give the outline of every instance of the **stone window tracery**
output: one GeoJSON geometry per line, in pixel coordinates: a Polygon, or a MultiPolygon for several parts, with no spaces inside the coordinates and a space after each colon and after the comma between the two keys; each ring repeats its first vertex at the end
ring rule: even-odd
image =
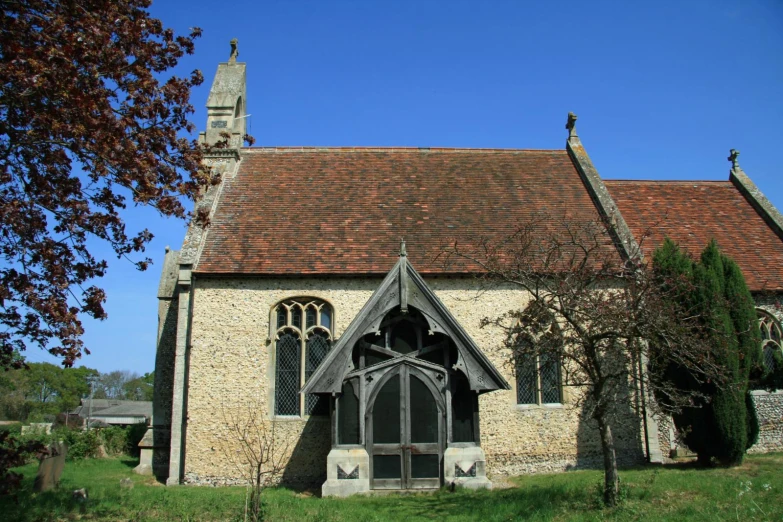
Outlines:
{"type": "Polygon", "coordinates": [[[331,346],[332,338],[333,312],[331,305],[323,300],[303,297],[286,300],[277,304],[272,310],[271,316],[274,327],[275,357],[275,388],[274,413],[279,416],[328,415],[328,398],[315,395],[300,396],[299,390],[326,357],[331,346]]]}
{"type": "Polygon", "coordinates": [[[775,353],[783,355],[782,347],[783,341],[783,331],[779,322],[771,315],[761,310],[757,310],[761,334],[763,357],[765,368],[769,371],[774,371],[776,367],[775,353]]]}

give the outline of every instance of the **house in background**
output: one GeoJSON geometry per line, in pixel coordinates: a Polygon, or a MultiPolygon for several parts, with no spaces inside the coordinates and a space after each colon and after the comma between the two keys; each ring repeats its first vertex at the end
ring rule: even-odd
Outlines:
{"type": "MultiPolygon", "coordinates": [[[[602,458],[596,428],[573,407],[574,392],[562,386],[558,365],[534,365],[535,372],[517,373],[504,350],[502,332],[480,327],[481,320],[527,304],[527,294],[509,286],[478,293],[475,265],[453,264],[447,267],[436,259],[444,246],[461,237],[505,238],[541,210],[585,223],[611,217],[617,225],[605,238],[619,259],[631,254],[648,226],[656,233],[642,245],[648,255],[667,234],[695,253],[713,237],[740,264],[757,299],[768,350],[780,350],[780,306],[783,287],[783,219],[741,170],[734,154],[729,182],[603,181],[588,156],[569,116],[566,148],[547,150],[319,147],[241,147],[246,123],[245,65],[232,58],[219,66],[209,95],[207,127],[200,139],[211,145],[228,136],[228,146],[209,153],[206,164],[223,174],[221,183],[207,192],[195,210],[208,218],[208,227],[190,226],[180,251],[167,250],[159,290],[159,323],[153,424],[146,438],[154,452],[150,469],[171,484],[231,484],[243,480],[234,458],[243,442],[232,437],[228,424],[250,414],[275,425],[276,434],[289,440],[282,480],[288,483],[321,483],[324,495],[344,495],[376,489],[434,488],[451,482],[471,487],[491,487],[491,476],[601,466],[602,458]]],[[[655,418],[639,419],[628,406],[628,421],[616,436],[620,463],[665,460],[672,443],[655,418]]],[[[757,451],[783,448],[783,394],[755,395],[763,428],[757,451]]]]}
{"type": "Polygon", "coordinates": [[[82,399],[79,406],[68,415],[77,415],[86,423],[89,419],[91,427],[99,425],[109,425],[126,426],[136,424],[146,424],[150,422],[152,415],[153,405],[152,401],[138,401],[103,399],[82,399]]]}

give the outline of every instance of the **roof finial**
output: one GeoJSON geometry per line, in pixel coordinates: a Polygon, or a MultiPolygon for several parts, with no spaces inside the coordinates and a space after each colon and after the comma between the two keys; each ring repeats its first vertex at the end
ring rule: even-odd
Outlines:
{"type": "Polygon", "coordinates": [[[406,245],[405,242],[404,238],[400,238],[400,257],[407,257],[406,245]]]}
{"type": "Polygon", "coordinates": [[[730,155],[727,159],[732,162],[732,170],[741,170],[741,167],[739,166],[738,157],[740,155],[740,151],[739,151],[735,149],[731,149],[730,151],[730,155]]]}
{"type": "Polygon", "coordinates": [[[569,112],[568,115],[567,123],[565,127],[569,132],[569,139],[578,137],[576,130],[575,124],[577,119],[577,114],[576,116],[573,112],[569,112]]]}
{"type": "Polygon", "coordinates": [[[238,38],[234,38],[230,41],[231,51],[229,59],[229,63],[233,64],[236,63],[236,60],[239,55],[238,48],[237,49],[238,42],[238,38]]]}

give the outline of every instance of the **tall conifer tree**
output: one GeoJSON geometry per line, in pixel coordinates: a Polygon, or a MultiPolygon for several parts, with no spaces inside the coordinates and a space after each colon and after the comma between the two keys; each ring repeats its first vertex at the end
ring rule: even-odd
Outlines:
{"type": "Polygon", "coordinates": [[[720,384],[713,382],[697,383],[674,364],[663,370],[663,377],[670,380],[680,389],[697,390],[705,397],[704,401],[674,416],[675,425],[684,436],[684,443],[696,453],[704,465],[715,459],[724,464],[736,464],[741,462],[745,452],[758,437],[758,423],[749,394],[749,377],[757,374],[761,365],[760,338],[753,300],[739,268],[734,261],[722,254],[713,240],[709,243],[702,254],[699,262],[692,261],[668,239],[654,254],[654,264],[665,285],[681,285],[682,291],[677,294],[683,309],[701,315],[705,333],[710,339],[713,349],[711,355],[725,370],[726,382],[720,384]]]}

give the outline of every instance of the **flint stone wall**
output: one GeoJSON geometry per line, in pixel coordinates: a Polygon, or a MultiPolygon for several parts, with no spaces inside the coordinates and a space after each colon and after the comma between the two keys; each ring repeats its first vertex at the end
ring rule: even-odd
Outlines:
{"type": "Polygon", "coordinates": [[[783,391],[778,390],[774,392],[760,391],[752,391],[752,397],[758,418],[760,431],[757,443],[748,450],[748,453],[762,453],[783,451],[783,391]]]}
{"type": "MultiPolygon", "coordinates": [[[[758,442],[749,449],[748,453],[763,453],[779,451],[783,451],[783,390],[778,390],[771,393],[766,391],[753,391],[752,395],[759,423],[760,430],[758,442]]],[[[772,315],[779,321],[783,321],[783,297],[776,293],[754,294],[757,307],[772,315]]]]}
{"type": "MultiPolygon", "coordinates": [[[[241,482],[244,466],[238,462],[242,446],[226,434],[231,421],[253,410],[259,413],[258,418],[271,420],[274,401],[274,343],[269,340],[270,311],[275,304],[285,299],[304,296],[316,297],[332,303],[334,311],[334,336],[339,337],[379,285],[381,278],[283,279],[255,278],[208,278],[201,276],[194,281],[190,357],[188,377],[185,477],[188,483],[213,485],[241,482]]],[[[522,406],[516,404],[515,380],[499,329],[479,328],[480,321],[526,305],[528,296],[517,289],[504,288],[478,293],[472,279],[426,278],[427,282],[492,362],[511,384],[512,390],[495,391],[480,396],[481,445],[486,454],[489,474],[514,474],[601,466],[601,453],[596,426],[581,419],[580,412],[569,404],[554,407],[522,406]]],[[[331,443],[328,416],[296,419],[285,418],[276,423],[277,436],[288,444],[282,481],[291,484],[320,484],[325,479],[326,459],[331,443]]],[[[640,422],[632,415],[616,434],[618,455],[624,464],[643,461],[640,422]]],[[[573,394],[565,389],[565,403],[573,402],[573,394]]]]}

